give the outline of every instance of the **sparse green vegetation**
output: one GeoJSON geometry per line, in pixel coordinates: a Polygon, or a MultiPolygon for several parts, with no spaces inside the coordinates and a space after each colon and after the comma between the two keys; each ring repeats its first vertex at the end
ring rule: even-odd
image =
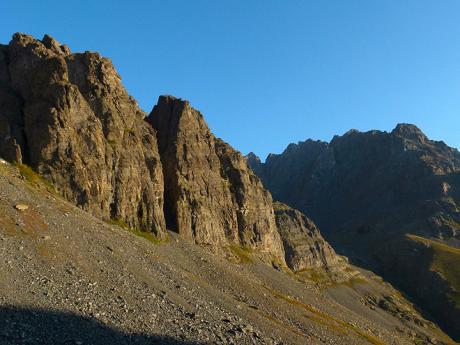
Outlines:
{"type": "Polygon", "coordinates": [[[143,231],[139,229],[129,227],[123,220],[119,219],[111,219],[105,222],[109,223],[108,224],[117,226],[139,237],[140,237],[144,238],[152,243],[157,244],[159,244],[167,242],[167,240],[162,240],[158,238],[150,232],[146,231],[143,231]]]}
{"type": "Polygon", "coordinates": [[[122,220],[120,219],[110,219],[105,222],[111,225],[115,225],[122,228],[126,230],[129,230],[129,226],[122,220]]]}
{"type": "Polygon", "coordinates": [[[235,256],[240,264],[248,264],[253,263],[253,259],[251,257],[251,253],[253,253],[253,249],[247,247],[234,244],[233,244],[228,247],[233,255],[235,256]]]}
{"type": "Polygon", "coordinates": [[[278,291],[269,288],[265,286],[262,286],[266,289],[274,296],[292,305],[303,309],[307,311],[305,317],[314,322],[326,327],[339,334],[346,334],[351,332],[359,336],[374,345],[384,345],[384,343],[376,337],[365,332],[360,329],[355,325],[351,323],[340,320],[327,313],[323,312],[311,305],[301,302],[290,296],[285,295],[278,291]]]}
{"type": "Polygon", "coordinates": [[[322,284],[327,282],[330,280],[326,273],[326,272],[323,271],[318,269],[313,269],[307,268],[295,272],[296,276],[302,279],[311,281],[318,284],[322,284]]]}
{"type": "Polygon", "coordinates": [[[37,187],[41,187],[44,188],[50,192],[55,193],[56,191],[53,185],[39,174],[35,172],[32,168],[24,164],[21,164],[17,163],[16,166],[18,169],[22,177],[31,184],[37,187]]]}
{"type": "Polygon", "coordinates": [[[438,241],[429,239],[414,235],[407,235],[408,238],[412,240],[426,245],[432,249],[432,256],[430,269],[441,274],[447,281],[450,286],[456,292],[450,295],[451,300],[460,308],[460,250],[438,241]]]}
{"type": "Polygon", "coordinates": [[[356,276],[347,280],[338,282],[332,282],[329,284],[327,284],[331,287],[345,286],[348,287],[353,290],[358,291],[357,288],[358,285],[361,285],[368,284],[368,281],[362,277],[358,277],[356,276]]]}

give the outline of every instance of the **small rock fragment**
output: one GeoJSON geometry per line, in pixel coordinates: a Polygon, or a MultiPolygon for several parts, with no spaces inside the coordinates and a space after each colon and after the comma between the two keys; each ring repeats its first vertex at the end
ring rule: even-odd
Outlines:
{"type": "Polygon", "coordinates": [[[15,208],[20,211],[24,211],[28,209],[29,207],[28,205],[24,204],[17,204],[16,203],[15,208]]]}

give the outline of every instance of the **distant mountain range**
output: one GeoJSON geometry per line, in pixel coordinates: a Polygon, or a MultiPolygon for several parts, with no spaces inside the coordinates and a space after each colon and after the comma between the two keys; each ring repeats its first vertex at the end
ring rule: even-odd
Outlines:
{"type": "Polygon", "coordinates": [[[350,258],[355,263],[372,269],[394,283],[412,297],[454,335],[460,338],[460,153],[442,142],[429,140],[416,126],[409,124],[398,124],[392,132],[372,131],[363,133],[352,129],[343,136],[335,136],[330,143],[310,140],[289,145],[281,155],[269,155],[265,163],[252,153],[246,156],[250,165],[271,192],[274,198],[301,210],[313,219],[336,250],[350,258]]]}

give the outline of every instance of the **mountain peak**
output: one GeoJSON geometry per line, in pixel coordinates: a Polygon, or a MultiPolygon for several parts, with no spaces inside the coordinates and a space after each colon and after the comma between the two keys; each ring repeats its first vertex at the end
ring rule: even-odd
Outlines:
{"type": "Polygon", "coordinates": [[[397,136],[415,141],[423,142],[424,141],[428,140],[428,139],[424,133],[416,126],[412,124],[404,123],[399,123],[391,133],[392,134],[397,136]]]}
{"type": "Polygon", "coordinates": [[[249,163],[251,166],[251,163],[261,163],[261,159],[253,152],[249,152],[246,156],[246,159],[249,163]]]}
{"type": "Polygon", "coordinates": [[[41,40],[37,39],[30,35],[18,32],[12,36],[12,38],[10,45],[11,46],[29,47],[29,49],[33,50],[40,53],[42,55],[47,56],[51,52],[57,55],[61,55],[65,56],[71,54],[71,52],[67,45],[62,45],[56,40],[46,33],[41,40]]]}

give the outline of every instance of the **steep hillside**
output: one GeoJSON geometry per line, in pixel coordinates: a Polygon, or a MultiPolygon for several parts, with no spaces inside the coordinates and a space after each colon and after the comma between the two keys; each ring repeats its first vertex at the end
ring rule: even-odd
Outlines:
{"type": "Polygon", "coordinates": [[[454,291],[457,272],[446,267],[447,273],[433,274],[431,265],[423,263],[430,258],[429,251],[420,250],[420,243],[405,236],[411,233],[427,240],[434,239],[441,242],[448,248],[460,247],[460,153],[443,143],[430,140],[415,126],[401,123],[391,133],[376,131],[362,133],[352,130],[341,136],[337,136],[329,143],[309,140],[298,144],[291,144],[281,155],[270,155],[264,164],[253,155],[248,157],[248,162],[262,179],[264,184],[273,194],[275,199],[282,201],[305,212],[317,223],[325,236],[339,252],[348,256],[355,262],[365,265],[380,273],[402,288],[427,311],[432,313],[443,326],[456,337],[460,337],[460,319],[450,315],[458,315],[458,308],[448,296],[454,291]],[[421,290],[420,284],[431,288],[421,290]]]}
{"type": "Polygon", "coordinates": [[[280,272],[259,261],[256,255],[247,252],[248,262],[237,264],[229,257],[216,256],[170,231],[167,243],[159,243],[155,238],[115,225],[105,223],[71,204],[48,190],[49,185],[36,175],[28,175],[16,167],[0,161],[0,288],[0,344],[175,344],[206,344],[213,343],[248,344],[454,344],[433,324],[425,320],[392,288],[370,273],[352,268],[355,278],[342,284],[322,285],[313,280],[280,272]]]}

